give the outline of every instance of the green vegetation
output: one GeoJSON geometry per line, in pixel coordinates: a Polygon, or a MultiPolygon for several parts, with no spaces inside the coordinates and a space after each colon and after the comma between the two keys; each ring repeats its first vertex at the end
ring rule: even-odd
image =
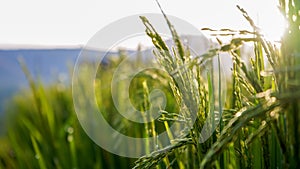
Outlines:
{"type": "Polygon", "coordinates": [[[104,151],[89,138],[82,129],[77,119],[72,102],[71,88],[60,83],[47,87],[37,82],[35,83],[30,76],[25,67],[23,67],[28,79],[30,83],[31,91],[25,91],[14,97],[14,98],[6,113],[8,114],[7,125],[8,130],[7,137],[1,139],[0,150],[0,168],[51,168],[108,168],[129,168],[133,166],[134,159],[130,159],[122,158],[104,151]]]}
{"type": "MultiPolygon", "coordinates": [[[[242,8],[238,7],[242,14],[252,27],[252,31],[241,30],[237,31],[228,29],[219,30],[203,29],[217,34],[223,32],[219,36],[229,35],[233,38],[229,43],[225,43],[218,39],[219,47],[211,49],[204,55],[190,58],[189,49],[183,45],[174,27],[164,15],[176,46],[170,50],[147,18],[141,17],[146,29],[147,34],[156,48],[154,53],[159,64],[166,72],[155,70],[146,70],[138,74],[132,81],[130,85],[130,99],[135,108],[141,112],[145,118],[152,118],[144,112],[150,108],[149,93],[156,88],[161,89],[166,95],[168,102],[163,114],[153,122],[142,124],[134,123],[120,116],[114,105],[109,91],[113,73],[124,57],[112,57],[108,66],[99,68],[95,85],[99,108],[109,123],[120,132],[133,137],[143,137],[156,136],[163,131],[167,131],[170,145],[165,147],[158,143],[147,147],[157,147],[154,152],[146,151],[149,155],[136,159],[122,158],[104,151],[92,142],[80,127],[73,109],[70,87],[57,84],[46,88],[32,80],[28,72],[24,69],[30,82],[31,90],[15,97],[8,110],[9,117],[7,125],[8,129],[7,137],[0,140],[0,168],[145,168],[267,168],[290,168],[295,169],[300,167],[300,68],[300,2],[296,0],[280,0],[280,8],[289,24],[280,46],[275,45],[263,36],[253,21],[242,8]],[[212,59],[216,57],[220,65],[220,53],[229,53],[233,62],[231,79],[227,81],[222,80],[220,70],[206,69],[212,64],[212,59]],[[244,43],[253,44],[253,57],[248,58],[242,55],[241,48],[244,43]],[[180,126],[180,136],[175,138],[175,134],[170,131],[170,125],[180,126]],[[213,133],[209,138],[205,137],[209,133],[213,133]]],[[[135,65],[145,64],[138,59],[125,64],[125,68],[130,69],[135,65]]],[[[120,100],[126,91],[122,83],[118,83],[118,96],[120,100]]]]}
{"type": "MultiPolygon", "coordinates": [[[[166,157],[180,149],[184,150],[181,155],[193,155],[188,161],[185,157],[177,158],[172,167],[179,168],[206,168],[210,167],[221,168],[298,168],[300,159],[299,148],[299,138],[300,132],[299,121],[300,117],[299,110],[299,54],[299,29],[299,1],[280,1],[281,9],[289,21],[289,27],[286,34],[282,40],[281,48],[276,47],[262,35],[253,21],[243,9],[238,7],[242,14],[252,27],[254,31],[236,31],[228,29],[220,30],[225,35],[234,35],[229,44],[224,44],[218,39],[221,47],[210,50],[207,54],[190,60],[185,58],[190,54],[182,46],[174,28],[167,20],[175,42],[176,42],[175,59],[169,54],[170,50],[165,47],[164,43],[146,18],[142,18],[146,28],[146,32],[160,52],[155,54],[167,71],[186,75],[181,77],[183,84],[179,84],[176,96],[183,100],[190,100],[189,96],[201,96],[195,101],[199,106],[197,120],[191,129],[190,134],[182,139],[184,141],[174,144],[162,153],[154,152],[149,156],[142,157],[137,162],[136,168],[147,168],[158,163],[162,157],[166,157]],[[198,88],[198,91],[187,89],[179,90],[193,83],[188,79],[194,74],[201,74],[201,67],[222,52],[227,52],[231,55],[233,63],[231,87],[228,88],[227,96],[225,102],[225,107],[221,108],[222,99],[214,98],[213,84],[209,81],[202,82],[200,78],[195,78],[201,85],[208,83],[207,87],[198,88]],[[221,117],[221,121],[211,138],[202,144],[200,132],[204,126],[203,122],[212,117],[216,117],[216,110],[221,117]],[[241,56],[240,48],[242,43],[254,43],[254,58],[248,58],[250,66],[246,65],[241,56]],[[208,103],[212,102],[219,102],[219,109],[212,110],[215,106],[208,103]],[[186,92],[192,90],[192,94],[185,96],[186,92]],[[265,55],[267,59],[267,64],[264,63],[265,55]],[[202,97],[202,93],[206,93],[206,97],[202,97]]],[[[192,115],[187,109],[187,119],[192,115]]],[[[178,81],[175,75],[172,75],[174,81],[178,81]]],[[[203,30],[216,31],[207,28],[203,30]]],[[[219,82],[219,87],[223,86],[219,82]]]]}

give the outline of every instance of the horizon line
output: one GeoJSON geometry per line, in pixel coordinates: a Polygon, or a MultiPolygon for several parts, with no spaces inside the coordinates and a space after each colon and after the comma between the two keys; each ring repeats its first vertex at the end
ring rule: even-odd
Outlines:
{"type": "Polygon", "coordinates": [[[63,45],[45,44],[2,44],[4,43],[0,44],[0,50],[17,50],[36,49],[81,49],[85,46],[81,44],[67,45],[63,45]]]}

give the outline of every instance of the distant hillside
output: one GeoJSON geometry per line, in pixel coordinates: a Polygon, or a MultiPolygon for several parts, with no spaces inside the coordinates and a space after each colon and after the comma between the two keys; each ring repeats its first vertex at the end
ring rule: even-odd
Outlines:
{"type": "MultiPolygon", "coordinates": [[[[63,77],[65,83],[69,83],[71,79],[70,80],[69,73],[71,68],[73,68],[77,58],[81,50],[82,49],[78,48],[74,49],[14,49],[0,50],[0,112],[0,116],[6,101],[16,92],[21,88],[28,87],[28,83],[18,61],[21,58],[25,63],[31,74],[35,79],[39,79],[42,83],[47,84],[57,81],[59,78],[63,77]]],[[[96,55],[100,53],[91,51],[90,55],[96,55]]]]}
{"type": "Polygon", "coordinates": [[[21,88],[27,87],[27,82],[18,62],[18,58],[22,58],[25,62],[32,75],[36,77],[38,76],[41,77],[42,81],[49,82],[58,74],[55,73],[67,73],[68,69],[66,63],[70,63],[75,62],[76,58],[80,51],[80,49],[25,49],[19,50],[0,50],[0,105],[0,116],[3,109],[6,101],[16,92],[21,88]]]}

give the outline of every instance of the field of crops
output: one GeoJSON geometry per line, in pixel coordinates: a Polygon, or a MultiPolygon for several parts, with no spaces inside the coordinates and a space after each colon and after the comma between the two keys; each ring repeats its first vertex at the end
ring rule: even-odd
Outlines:
{"type": "MultiPolygon", "coordinates": [[[[271,42],[264,36],[251,18],[244,9],[238,7],[241,13],[251,26],[253,30],[233,30],[229,29],[215,30],[207,28],[202,30],[215,35],[219,44],[200,56],[190,57],[190,52],[188,47],[184,45],[176,31],[176,25],[172,25],[162,11],[171,32],[174,43],[172,50],[168,47],[159,33],[146,17],[140,18],[144,25],[147,34],[155,47],[154,53],[156,62],[144,61],[138,53],[135,60],[130,60],[123,62],[126,54],[120,53],[120,57],[111,57],[107,65],[100,65],[97,71],[94,86],[95,96],[98,108],[108,123],[116,130],[125,135],[136,138],[151,138],[143,145],[128,145],[129,149],[133,146],[138,150],[142,148],[146,155],[139,158],[120,157],[101,148],[94,142],[90,138],[82,128],[74,109],[72,86],[59,83],[47,86],[33,80],[25,65],[21,63],[24,72],[30,85],[30,90],[26,90],[16,95],[7,107],[6,118],[7,134],[0,139],[0,168],[10,169],[17,168],[65,169],[70,168],[119,168],[171,168],[190,169],[199,168],[203,169],[210,168],[234,169],[239,168],[276,168],[280,169],[289,168],[295,169],[300,167],[300,2],[296,0],[280,0],[280,9],[287,20],[288,26],[280,44],[271,42]],[[132,104],[139,115],[146,123],[137,123],[127,119],[120,115],[119,110],[127,109],[127,101],[132,104]],[[140,72],[133,77],[114,77],[114,73],[117,69],[122,72],[132,72],[137,65],[142,66],[151,64],[161,69],[146,69],[140,72]],[[224,80],[220,67],[223,53],[227,53],[232,61],[232,66],[231,74],[224,80]],[[165,105],[162,109],[153,108],[153,99],[156,95],[151,92],[157,89],[164,94],[165,105]],[[243,56],[241,49],[244,44],[252,46],[253,57],[243,56]],[[118,90],[113,94],[110,89],[114,78],[125,79],[131,79],[129,89],[123,80],[119,80],[113,87],[118,90]],[[157,139],[159,135],[166,131],[167,145],[157,139]],[[222,41],[222,36],[228,36],[231,40],[227,42],[222,41]],[[121,62],[124,66],[121,71],[118,67],[121,62]],[[153,118],[159,112],[158,118],[153,118]]],[[[87,85],[85,80],[93,64],[87,62],[81,69],[81,75],[78,89],[85,90],[87,85]]],[[[80,95],[75,95],[78,103],[84,102],[88,96],[80,95]]],[[[117,148],[120,144],[118,140],[112,140],[117,148]]]]}

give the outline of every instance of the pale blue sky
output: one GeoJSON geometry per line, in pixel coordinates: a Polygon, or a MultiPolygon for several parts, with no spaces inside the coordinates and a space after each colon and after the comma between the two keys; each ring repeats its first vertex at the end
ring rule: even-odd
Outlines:
{"type": "MultiPolygon", "coordinates": [[[[106,25],[125,16],[143,13],[158,13],[159,11],[155,0],[83,0],[79,1],[75,0],[53,0],[49,1],[37,0],[0,0],[0,44],[50,45],[83,45],[99,30],[106,25]]],[[[199,29],[204,27],[219,28],[223,27],[236,29],[243,28],[250,28],[242,16],[235,6],[238,4],[246,9],[252,15],[254,20],[258,20],[260,25],[272,38],[279,37],[280,32],[283,28],[283,21],[276,7],[278,0],[196,0],[160,0],[161,5],[167,14],[176,16],[189,22],[199,29]]]]}

